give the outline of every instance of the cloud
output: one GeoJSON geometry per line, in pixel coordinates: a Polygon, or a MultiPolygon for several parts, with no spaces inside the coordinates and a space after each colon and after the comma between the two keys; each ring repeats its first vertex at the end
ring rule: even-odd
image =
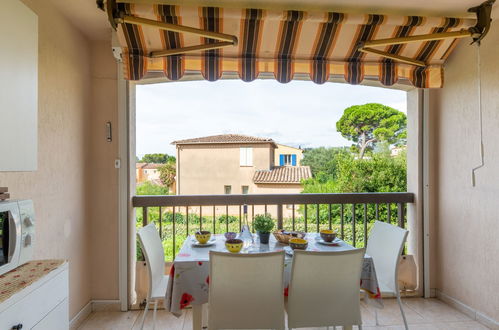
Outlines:
{"type": "Polygon", "coordinates": [[[382,103],[406,112],[406,92],[397,90],[364,86],[330,83],[319,85],[305,81],[293,81],[287,84],[281,84],[272,80],[258,80],[248,83],[237,80],[221,80],[216,82],[199,81],[142,85],[137,86],[136,129],[137,154],[160,152],[175,153],[175,147],[169,144],[173,140],[218,134],[235,133],[273,138],[279,143],[306,147],[351,145],[335,129],[335,123],[341,116],[344,109],[352,105],[373,102],[382,103]]]}

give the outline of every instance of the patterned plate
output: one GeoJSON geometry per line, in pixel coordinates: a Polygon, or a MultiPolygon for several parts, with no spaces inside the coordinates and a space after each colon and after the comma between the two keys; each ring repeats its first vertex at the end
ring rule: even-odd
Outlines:
{"type": "Polygon", "coordinates": [[[331,242],[327,242],[323,240],[320,236],[318,236],[314,239],[320,244],[330,246],[338,246],[340,244],[341,240],[342,239],[336,238],[331,242]]]}
{"type": "Polygon", "coordinates": [[[192,242],[192,246],[197,247],[206,247],[211,246],[215,244],[216,244],[216,238],[212,238],[206,243],[202,244],[197,241],[198,240],[192,239],[191,238],[192,242]]]}

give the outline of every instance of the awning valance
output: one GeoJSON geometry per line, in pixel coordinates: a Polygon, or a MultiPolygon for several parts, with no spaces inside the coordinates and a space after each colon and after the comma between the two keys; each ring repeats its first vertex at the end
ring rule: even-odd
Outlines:
{"type": "Polygon", "coordinates": [[[221,78],[223,73],[236,73],[243,81],[252,81],[262,73],[272,73],[277,81],[284,83],[291,81],[296,74],[309,76],[312,81],[321,84],[331,79],[342,79],[351,84],[360,84],[364,79],[377,80],[387,87],[401,81],[422,88],[437,88],[443,86],[443,64],[459,39],[455,38],[387,45],[364,51],[358,49],[360,44],[375,39],[400,38],[416,35],[445,32],[462,31],[476,23],[470,19],[348,14],[331,12],[319,13],[296,11],[276,11],[256,9],[237,9],[206,7],[201,8],[165,5],[126,4],[118,3],[117,9],[121,16],[129,16],[184,26],[236,36],[238,42],[223,41],[201,37],[193,33],[181,33],[162,29],[152,26],[124,22],[118,26],[118,37],[122,46],[126,79],[139,80],[149,76],[163,76],[170,80],[180,80],[187,72],[200,73],[206,80],[213,81],[221,78]],[[197,45],[218,43],[224,48],[202,51],[194,47],[184,54],[165,56],[160,54],[169,50],[197,45]],[[379,51],[392,54],[395,59],[377,55],[379,51]],[[403,59],[414,59],[411,63],[403,59]]]}

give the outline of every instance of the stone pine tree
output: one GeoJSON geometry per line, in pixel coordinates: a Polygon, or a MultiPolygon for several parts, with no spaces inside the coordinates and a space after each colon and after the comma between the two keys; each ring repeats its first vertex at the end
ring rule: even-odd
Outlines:
{"type": "Polygon", "coordinates": [[[401,145],[406,143],[407,133],[406,131],[407,121],[406,115],[400,111],[385,105],[377,103],[369,103],[362,105],[356,105],[346,108],[341,118],[336,124],[337,131],[341,133],[343,137],[356,143],[356,147],[359,153],[359,159],[363,158],[367,150],[372,150],[378,142],[387,142],[392,145],[401,145]]]}

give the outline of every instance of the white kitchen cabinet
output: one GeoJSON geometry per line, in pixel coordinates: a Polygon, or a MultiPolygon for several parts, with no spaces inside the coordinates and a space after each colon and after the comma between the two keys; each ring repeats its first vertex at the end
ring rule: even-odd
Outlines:
{"type": "Polygon", "coordinates": [[[22,325],[22,329],[50,330],[69,329],[68,302],[68,265],[65,261],[63,264],[16,293],[4,301],[0,303],[0,329],[16,329],[15,326],[22,325]]]}

